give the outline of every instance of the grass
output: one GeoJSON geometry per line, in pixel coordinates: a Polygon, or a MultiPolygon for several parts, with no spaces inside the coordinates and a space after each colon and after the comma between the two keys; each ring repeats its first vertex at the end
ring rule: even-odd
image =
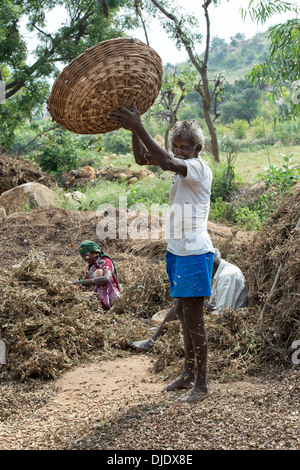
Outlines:
{"type": "MultiPolygon", "coordinates": [[[[83,188],[75,188],[84,194],[83,198],[78,202],[64,197],[64,191],[60,190],[59,194],[61,202],[61,206],[67,209],[80,210],[95,210],[99,209],[104,205],[110,205],[117,208],[120,207],[120,196],[125,197],[126,204],[128,209],[134,209],[133,205],[138,204],[138,210],[141,212],[151,212],[151,205],[156,204],[163,208],[163,206],[168,204],[168,196],[171,174],[165,173],[158,167],[148,167],[156,173],[156,178],[152,180],[143,179],[133,184],[129,184],[125,181],[117,182],[100,179],[91,185],[87,185],[83,188]]],[[[300,146],[270,146],[268,149],[264,148],[259,148],[247,151],[239,152],[234,163],[235,167],[236,181],[240,183],[252,184],[260,179],[260,175],[265,173],[267,167],[271,164],[280,167],[284,164],[283,155],[289,155],[293,154],[292,166],[300,166],[300,146]]],[[[100,162],[102,167],[112,165],[116,167],[136,169],[141,168],[135,162],[132,154],[115,156],[107,157],[100,162]]],[[[211,208],[210,220],[221,220],[226,215],[227,205],[223,202],[218,205],[211,208]]],[[[208,162],[213,172],[216,166],[211,155],[207,153],[203,153],[201,157],[208,162]]],[[[220,158],[222,162],[226,161],[226,154],[222,152],[220,158]]]]}
{"type": "MultiPolygon", "coordinates": [[[[289,155],[293,154],[292,166],[300,166],[300,145],[296,146],[271,146],[267,148],[261,148],[240,152],[237,154],[237,158],[235,162],[235,173],[239,180],[251,184],[260,179],[260,174],[264,174],[266,172],[266,168],[270,166],[270,164],[280,167],[284,164],[282,153],[284,155],[289,155]]],[[[226,159],[226,155],[222,152],[220,159],[225,162],[226,159]]]]}
{"type": "Polygon", "coordinates": [[[168,194],[170,183],[170,175],[163,179],[158,176],[153,180],[142,180],[130,185],[125,182],[106,181],[101,179],[92,185],[88,185],[83,188],[75,188],[84,194],[84,196],[79,203],[72,199],[65,199],[63,190],[58,192],[61,202],[61,206],[67,209],[76,210],[80,207],[81,210],[97,210],[100,206],[109,204],[115,207],[119,207],[120,203],[120,196],[126,197],[127,208],[131,210],[136,203],[141,207],[150,212],[151,204],[158,204],[160,205],[168,203],[168,194]]]}

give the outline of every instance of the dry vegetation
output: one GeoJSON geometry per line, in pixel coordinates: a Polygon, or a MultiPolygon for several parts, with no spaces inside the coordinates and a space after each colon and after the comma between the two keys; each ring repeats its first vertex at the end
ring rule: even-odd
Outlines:
{"type": "MultiPolygon", "coordinates": [[[[300,339],[299,294],[299,243],[300,189],[296,188],[267,222],[263,230],[252,238],[212,223],[210,230],[214,242],[226,257],[241,267],[250,286],[250,307],[242,312],[227,310],[220,316],[206,316],[209,350],[209,379],[216,384],[216,399],[198,407],[178,406],[154,395],[143,402],[135,403],[129,408],[118,407],[111,410],[104,423],[84,414],[83,420],[90,418],[89,425],[85,425],[85,437],[80,439],[76,433],[84,425],[76,416],[77,427],[69,434],[60,420],[62,438],[49,443],[39,441],[38,448],[77,449],[160,449],[267,448],[296,448],[299,444],[298,412],[299,394],[299,367],[291,364],[292,343],[300,339]],[[252,381],[253,386],[240,389],[234,385],[237,380],[252,381]],[[227,395],[218,384],[227,383],[227,395]],[[264,417],[256,415],[261,407],[264,411],[264,417]],[[278,272],[277,283],[272,286],[278,272]]],[[[2,237],[0,243],[2,269],[0,275],[1,302],[0,307],[0,337],[7,345],[7,365],[0,367],[0,383],[2,390],[1,418],[8,428],[19,427],[21,418],[44,405],[55,392],[55,380],[65,371],[88,361],[98,360],[113,361],[136,354],[128,350],[127,339],[140,339],[149,333],[152,314],[171,305],[165,268],[165,245],[162,240],[137,242],[132,240],[104,241],[104,248],[116,261],[123,297],[110,312],[106,313],[79,288],[72,285],[72,281],[80,276],[82,265],[77,253],[77,245],[84,239],[94,237],[97,220],[95,213],[43,208],[27,213],[14,214],[0,219],[2,237]]],[[[152,353],[151,373],[160,380],[173,378],[181,367],[183,355],[179,322],[170,324],[166,335],[156,344],[152,353]]],[[[16,448],[31,448],[27,439],[16,448]]]]}

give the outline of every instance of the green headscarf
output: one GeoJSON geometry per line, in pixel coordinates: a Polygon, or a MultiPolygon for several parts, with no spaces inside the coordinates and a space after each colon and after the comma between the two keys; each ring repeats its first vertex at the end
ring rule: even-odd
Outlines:
{"type": "Polygon", "coordinates": [[[100,245],[90,240],[84,240],[79,246],[79,251],[80,255],[84,255],[88,253],[95,252],[100,254],[100,256],[106,257],[110,259],[112,262],[114,269],[116,277],[117,277],[117,270],[114,262],[111,257],[106,254],[101,248],[100,245]]]}

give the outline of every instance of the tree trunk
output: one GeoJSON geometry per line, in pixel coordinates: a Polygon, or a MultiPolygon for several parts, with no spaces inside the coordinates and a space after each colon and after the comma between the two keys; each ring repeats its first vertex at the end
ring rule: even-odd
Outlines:
{"type": "Polygon", "coordinates": [[[211,149],[214,159],[214,161],[219,163],[220,161],[219,152],[219,148],[217,139],[217,135],[215,126],[210,114],[209,109],[205,109],[205,107],[203,108],[205,120],[208,128],[211,140],[211,149]]]}

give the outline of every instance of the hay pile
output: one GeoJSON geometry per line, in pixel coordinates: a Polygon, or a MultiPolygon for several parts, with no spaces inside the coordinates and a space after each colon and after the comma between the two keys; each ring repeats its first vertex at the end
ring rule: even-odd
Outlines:
{"type": "Polygon", "coordinates": [[[25,160],[17,158],[17,155],[7,155],[4,149],[0,148],[0,194],[22,184],[30,182],[38,182],[52,188],[57,188],[57,184],[55,178],[48,175],[40,170],[37,165],[25,160]]]}
{"type": "Polygon", "coordinates": [[[80,260],[68,260],[64,257],[58,257],[52,261],[47,260],[44,253],[32,250],[22,263],[9,269],[3,269],[0,275],[0,287],[2,294],[2,301],[0,307],[0,339],[6,343],[8,364],[0,370],[0,378],[12,378],[23,381],[32,378],[48,379],[55,378],[61,371],[74,365],[80,360],[87,360],[94,355],[101,355],[102,359],[112,359],[120,354],[128,352],[127,341],[135,336],[145,336],[148,332],[149,324],[142,322],[141,317],[148,318],[169,300],[164,263],[158,262],[155,270],[147,257],[138,258],[125,254],[118,270],[118,275],[123,297],[108,313],[104,312],[97,300],[90,301],[91,295],[77,286],[73,286],[72,281],[79,278],[82,271],[80,260]]]}
{"type": "Polygon", "coordinates": [[[97,347],[102,347],[104,342],[103,334],[98,321],[97,303],[90,302],[69,282],[64,280],[63,273],[54,272],[39,252],[31,252],[29,256],[21,265],[1,273],[0,280],[2,299],[0,310],[0,337],[5,342],[8,354],[8,363],[5,372],[10,374],[13,378],[24,380],[30,377],[47,379],[55,377],[58,371],[71,366],[80,357],[84,357],[92,350],[97,347]]]}
{"type": "MultiPolygon", "coordinates": [[[[157,311],[170,307],[169,286],[165,266],[165,244],[163,240],[134,240],[107,242],[104,248],[113,258],[118,267],[118,275],[122,293],[121,299],[108,313],[104,313],[97,302],[91,302],[84,291],[72,285],[72,281],[80,277],[82,266],[76,247],[80,239],[91,238],[97,222],[92,214],[80,214],[76,212],[49,208],[42,213],[44,219],[24,225],[24,219],[36,218],[38,210],[26,215],[20,214],[4,220],[5,240],[9,240],[16,251],[20,266],[15,268],[5,267],[0,275],[0,287],[2,294],[0,309],[0,338],[7,346],[8,364],[0,370],[0,380],[11,377],[23,381],[30,378],[48,379],[56,377],[60,371],[94,355],[107,359],[134,353],[128,349],[127,341],[143,339],[149,337],[149,326],[153,326],[151,318],[157,311]],[[29,249],[16,243],[17,235],[22,229],[22,235],[30,240],[29,249]],[[47,254],[32,250],[28,253],[32,239],[39,248],[47,246],[47,254]],[[27,249],[27,256],[22,262],[20,258],[27,249]]],[[[217,316],[206,314],[206,323],[209,346],[209,365],[210,375],[217,379],[239,378],[258,371],[268,364],[291,367],[292,343],[300,339],[299,297],[299,228],[295,228],[300,214],[300,190],[297,186],[256,236],[243,242],[228,244],[228,238],[213,237],[213,242],[229,260],[241,267],[250,288],[250,306],[247,310],[236,312],[229,309],[217,316]],[[277,284],[271,292],[279,267],[280,271],[277,284]],[[263,312],[263,322],[257,322],[263,312]]],[[[183,356],[182,338],[179,322],[170,323],[167,333],[153,348],[154,372],[173,377],[181,369],[183,356]]],[[[3,248],[3,258],[8,267],[7,249],[3,248]]]]}
{"type": "MultiPolygon", "coordinates": [[[[273,367],[293,367],[291,356],[294,350],[292,344],[300,339],[300,297],[299,293],[300,277],[300,260],[299,249],[300,227],[296,228],[300,215],[300,188],[298,184],[285,199],[277,211],[272,214],[265,224],[262,231],[258,232],[252,240],[230,250],[227,240],[221,248],[223,255],[226,251],[226,259],[241,267],[249,286],[250,307],[239,312],[227,308],[221,315],[206,315],[206,325],[209,348],[209,369],[211,377],[218,380],[239,379],[248,374],[252,374],[273,367]],[[277,275],[277,282],[274,284],[277,275]]],[[[180,339],[178,328],[171,326],[162,341],[155,345],[154,350],[157,356],[154,369],[173,378],[181,368],[182,360],[182,347],[178,350],[180,339]]]]}
{"type": "Polygon", "coordinates": [[[299,252],[300,230],[300,184],[294,187],[292,192],[288,194],[282,204],[268,219],[261,232],[257,233],[253,241],[242,254],[243,246],[238,256],[238,261],[249,283],[249,297],[251,306],[256,312],[258,319],[257,332],[261,339],[261,349],[260,353],[261,359],[265,362],[271,361],[287,365],[291,363],[291,347],[293,342],[300,339],[300,298],[299,294],[300,276],[300,256],[299,252]]]}

